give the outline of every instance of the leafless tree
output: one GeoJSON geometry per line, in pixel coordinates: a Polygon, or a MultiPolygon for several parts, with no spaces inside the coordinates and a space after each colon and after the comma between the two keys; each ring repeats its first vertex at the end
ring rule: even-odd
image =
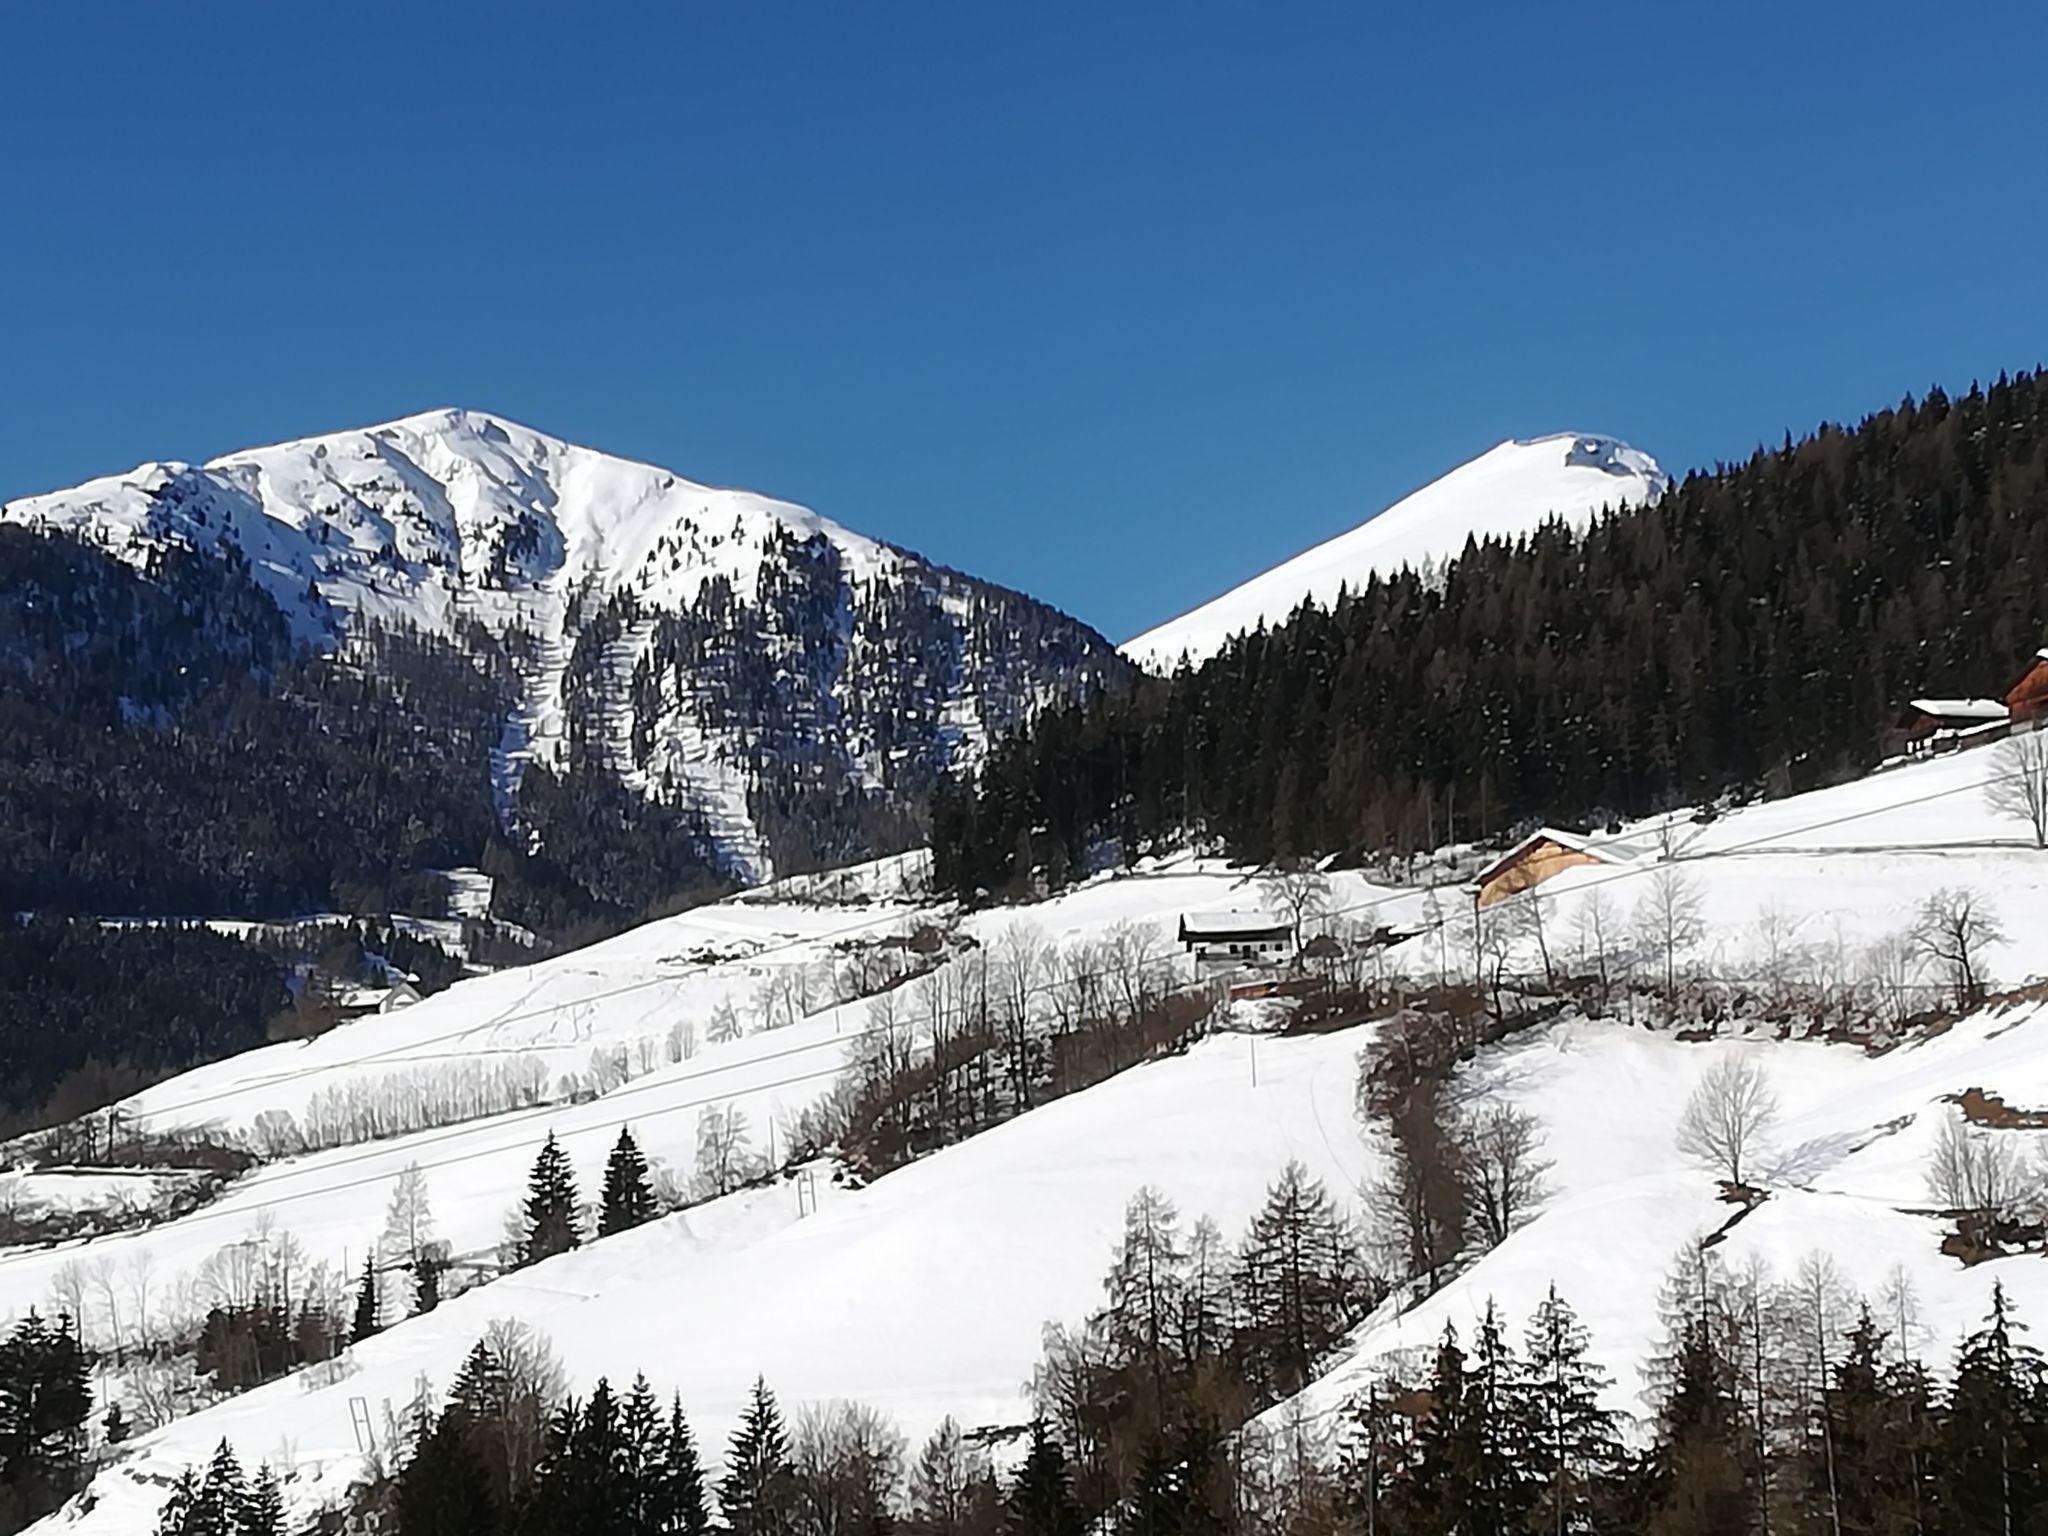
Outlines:
{"type": "Polygon", "coordinates": [[[755,1175],[758,1170],[750,1150],[747,1116],[743,1110],[731,1104],[715,1104],[704,1107],[698,1119],[696,1146],[696,1181],[699,1198],[715,1198],[733,1192],[755,1175]]]}
{"type": "Polygon", "coordinates": [[[1487,1103],[1461,1117],[1456,1129],[1460,1160],[1470,1210],[1479,1235],[1490,1247],[1504,1241],[1548,1191],[1547,1174],[1553,1164],[1541,1155],[1545,1136],[1540,1122],[1532,1115],[1507,1103],[1487,1103]]]}
{"type": "Polygon", "coordinates": [[[1981,1003],[1987,982],[1982,953],[1987,946],[2003,941],[2006,936],[1994,913],[1973,890],[1963,887],[1945,887],[1931,894],[1922,905],[1912,933],[1921,953],[1942,969],[1949,982],[1955,1006],[1960,1012],[1981,1003]]]}
{"type": "Polygon", "coordinates": [[[1533,887],[1518,894],[1505,904],[1506,926],[1512,941],[1528,944],[1534,948],[1542,968],[1545,984],[1554,988],[1556,976],[1551,949],[1551,935],[1554,924],[1555,903],[1553,898],[1533,887]]]}
{"type": "Polygon", "coordinates": [[[1697,882],[1678,864],[1658,865],[1648,877],[1634,909],[1633,919],[1638,944],[1659,965],[1667,1007],[1676,1003],[1678,958],[1698,943],[1705,933],[1702,896],[1697,882]]]}
{"type": "Polygon", "coordinates": [[[1918,985],[1923,953],[1910,933],[1897,933],[1877,939],[1864,952],[1864,973],[1886,1022],[1895,1027],[1903,1024],[1917,1012],[1918,985]]]}
{"type": "Polygon", "coordinates": [[[836,1401],[805,1405],[796,1416],[791,1448],[798,1500],[802,1508],[800,1529],[818,1536],[853,1536],[890,1527],[904,1478],[905,1439],[883,1415],[867,1405],[836,1401]]]}
{"type": "Polygon", "coordinates": [[[713,1011],[706,1025],[705,1034],[706,1041],[713,1044],[728,1043],[742,1037],[744,1031],[737,1012],[729,1000],[722,1000],[713,1011]]]}
{"type": "Polygon", "coordinates": [[[1993,775],[1985,790],[1987,804],[1997,814],[2024,822],[2030,830],[2037,848],[2048,849],[2048,731],[2035,731],[2009,739],[2000,745],[1993,760],[1993,775]]]}
{"type": "Polygon", "coordinates": [[[1595,886],[1586,890],[1579,899],[1574,919],[1574,931],[1582,967],[1597,978],[1604,998],[1611,985],[1611,963],[1620,928],[1620,922],[1612,896],[1602,888],[1595,886]]]}
{"type": "Polygon", "coordinates": [[[1451,1131],[1452,1117],[1434,1080],[1425,1078],[1415,1083],[1387,1113],[1383,1127],[1384,1151],[1381,1177],[1365,1191],[1370,1234],[1389,1271],[1405,1279],[1423,1278],[1433,1291],[1441,1273],[1463,1247],[1468,1202],[1462,1182],[1459,1145],[1451,1131]]]}
{"type": "Polygon", "coordinates": [[[1304,941],[1304,927],[1309,919],[1327,909],[1332,898],[1329,879],[1311,863],[1299,860],[1278,862],[1258,876],[1258,884],[1264,899],[1288,919],[1292,933],[1293,951],[1298,956],[1304,941]]]}
{"type": "Polygon", "coordinates": [[[1974,1213],[1998,1220],[2010,1218],[2020,1209],[2028,1190],[2028,1181],[2014,1144],[1995,1130],[1973,1124],[1960,1114],[1945,1116],[1929,1159],[1927,1180],[1930,1193],[1944,1209],[1974,1213]]]}
{"type": "Polygon", "coordinates": [[[1754,948],[1754,967],[1758,981],[1766,987],[1773,1002],[1782,1006],[1787,1000],[1795,978],[1807,956],[1807,948],[1798,938],[1800,923],[1779,901],[1769,900],[1761,906],[1750,930],[1754,948]]]}
{"type": "Polygon", "coordinates": [[[1693,1091],[1680,1118],[1676,1137],[1678,1149],[1690,1160],[1723,1178],[1730,1185],[1741,1187],[1750,1164],[1776,1118],[1779,1104],[1761,1064],[1749,1058],[1728,1057],[1706,1072],[1693,1091]]]}
{"type": "Polygon", "coordinates": [[[998,1521],[997,1492],[988,1455],[966,1440],[957,1422],[949,1415],[940,1423],[910,1471],[908,1490],[912,1527],[923,1536],[970,1536],[995,1529],[998,1521]]]}

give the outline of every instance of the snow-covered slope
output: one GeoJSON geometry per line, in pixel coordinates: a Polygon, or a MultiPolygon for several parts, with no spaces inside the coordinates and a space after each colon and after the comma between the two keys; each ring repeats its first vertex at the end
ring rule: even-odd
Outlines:
{"type": "Polygon", "coordinates": [[[1581,526],[1600,508],[1647,504],[1661,494],[1667,479],[1652,457],[1614,439],[1591,434],[1570,433],[1504,442],[1374,515],[1361,525],[1270,568],[1241,585],[1124,643],[1125,656],[1155,672],[1169,670],[1184,656],[1197,663],[1220,649],[1230,638],[1260,625],[1280,623],[1307,598],[1328,606],[1345,585],[1357,590],[1373,572],[1390,575],[1404,566],[1418,569],[1457,556],[1469,538],[1512,538],[1532,531],[1553,514],[1581,526]]]}
{"type": "MultiPolygon", "coordinates": [[[[1296,1038],[1217,1035],[851,1190],[828,1177],[731,1196],[499,1280],[357,1347],[345,1377],[284,1380],[157,1430],[96,1480],[82,1535],[145,1527],[168,1477],[228,1437],[247,1459],[290,1465],[302,1509],[337,1495],[361,1461],[349,1400],[403,1408],[422,1376],[444,1388],[488,1319],[518,1316],[553,1338],[576,1389],[644,1369],[660,1391],[680,1389],[707,1444],[721,1445],[759,1371],[791,1407],[841,1396],[875,1403],[917,1436],[948,1412],[970,1425],[1017,1425],[1045,1320],[1077,1321],[1096,1305],[1124,1202],[1144,1183],[1236,1232],[1287,1158],[1298,1158],[1355,1208],[1381,1157],[1352,1116],[1356,1059],[1376,1025],[1296,1038]]],[[[1306,1401],[1330,1422],[1347,1393],[1497,1302],[1516,1328],[1551,1281],[1585,1316],[1620,1410],[1643,1411],[1666,1266],[1682,1243],[1729,1225],[1717,1252],[1735,1266],[1754,1255],[1782,1279],[1818,1250],[1869,1293],[1898,1265],[1914,1286],[1918,1340],[1936,1360],[2001,1278],[2025,1317],[2048,1317],[2048,1270],[2032,1255],[1967,1268],[1942,1254],[1924,1179],[1927,1149],[1967,1087],[2048,1108],[2048,1005],[2022,1000],[1879,1055],[1725,1021],[1723,1038],[1701,1044],[1640,1024],[1567,1017],[1478,1057],[1463,1083],[1520,1105],[1544,1126],[1553,1190],[1528,1224],[1414,1311],[1382,1309],[1306,1401]],[[1770,1196],[1743,1218],[1673,1146],[1672,1121],[1701,1072],[1731,1054],[1761,1062],[1784,1106],[1761,1176],[1770,1196]]],[[[149,1275],[166,1298],[217,1249],[254,1238],[269,1220],[331,1266],[362,1252],[402,1167],[422,1163],[441,1228],[460,1254],[492,1243],[544,1129],[558,1131],[587,1192],[622,1121],[669,1168],[687,1167],[705,1106],[731,1101],[752,1116],[756,1136],[828,1087],[873,1016],[866,1001],[813,1005],[800,1022],[764,1032],[746,1007],[776,974],[846,955],[845,944],[955,923],[991,954],[1023,923],[1065,946],[1256,900],[1238,871],[1188,861],[1089,883],[1044,904],[967,915],[913,902],[877,870],[866,903],[830,908],[797,885],[665,920],[578,954],[457,986],[394,1017],[353,1022],[318,1042],[272,1048],[162,1085],[127,1105],[149,1123],[250,1125],[254,1113],[402,1065],[527,1051],[563,1067],[735,1000],[752,1031],[591,1098],[274,1163],[212,1206],[146,1233],[0,1254],[0,1318],[44,1301],[72,1260],[114,1276],[149,1275]]],[[[2048,861],[1984,803],[1995,754],[1977,751],[1879,773],[1852,785],[1731,812],[1669,839],[1698,890],[1705,933],[1685,964],[1710,977],[1755,975],[1770,945],[1799,972],[1850,978],[1936,888],[1970,887],[2006,929],[1982,959],[2000,987],[2048,974],[2048,945],[2032,915],[2048,908],[2048,861]]],[[[1576,918],[1599,892],[1615,934],[1662,864],[1574,869],[1544,886],[1553,954],[1565,962],[1584,941],[1576,918]]],[[[1331,916],[1406,929],[1424,921],[1429,896],[1337,876],[1331,916]]],[[[1394,950],[1390,962],[1429,977],[1440,955],[1426,935],[1394,950]]]]}
{"type": "Polygon", "coordinates": [[[1036,704],[1118,675],[1123,666],[1099,635],[1040,604],[852,532],[805,508],[750,492],[706,486],[474,411],[443,409],[376,426],[230,454],[200,466],[164,462],[0,506],[0,520],[79,538],[142,570],[170,543],[241,558],[301,641],[331,648],[361,621],[411,628],[471,647],[480,632],[502,644],[522,684],[495,765],[506,795],[527,761],[598,766],[642,793],[699,807],[742,878],[765,878],[771,866],[755,795],[838,797],[848,790],[907,798],[1036,704]]]}

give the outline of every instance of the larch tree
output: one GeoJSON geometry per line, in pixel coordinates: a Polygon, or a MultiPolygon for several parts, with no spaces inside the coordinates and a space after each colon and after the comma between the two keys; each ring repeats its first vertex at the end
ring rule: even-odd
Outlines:
{"type": "Polygon", "coordinates": [[[1993,776],[1985,786],[1986,803],[1997,814],[2024,823],[2038,849],[2048,849],[2048,731],[2038,730],[2002,742],[1993,760],[1993,776]]]}

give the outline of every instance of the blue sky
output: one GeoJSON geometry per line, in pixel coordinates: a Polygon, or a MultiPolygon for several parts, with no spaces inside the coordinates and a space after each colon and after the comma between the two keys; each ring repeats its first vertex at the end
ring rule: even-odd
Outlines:
{"type": "Polygon", "coordinates": [[[153,458],[188,458],[457,403],[707,479],[755,486],[1064,606],[1120,639],[1341,528],[1503,437],[1569,429],[1616,432],[1683,470],[1922,389],[2048,362],[2048,98],[2039,87],[2048,23],[2040,7],[1819,6],[901,5],[242,5],[13,6],[0,54],[0,497],[46,489],[153,458]]]}

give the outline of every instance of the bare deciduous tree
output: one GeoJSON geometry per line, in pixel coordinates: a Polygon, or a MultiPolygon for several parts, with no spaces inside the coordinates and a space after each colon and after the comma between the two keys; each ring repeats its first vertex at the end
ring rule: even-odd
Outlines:
{"type": "Polygon", "coordinates": [[[1678,958],[1700,941],[1705,932],[1702,897],[1697,882],[1678,865],[1662,865],[1650,875],[1634,909],[1633,920],[1639,946],[1658,963],[1667,1005],[1675,1003],[1678,958]]]}
{"type": "Polygon", "coordinates": [[[1293,860],[1279,863],[1258,875],[1258,884],[1265,899],[1288,919],[1292,932],[1294,953],[1298,955],[1304,941],[1303,928],[1309,919],[1327,909],[1332,898],[1329,879],[1312,864],[1305,861],[1293,860]]]}
{"type": "Polygon", "coordinates": [[[1722,1177],[1730,1185],[1742,1187],[1753,1155],[1759,1148],[1776,1118],[1778,1104],[1763,1067],[1752,1059],[1731,1057],[1720,1062],[1703,1076],[1690,1097],[1678,1124],[1676,1141],[1679,1151],[1697,1164],[1722,1177]]]}
{"type": "Polygon", "coordinates": [[[808,1404],[798,1411],[791,1442],[797,1497],[802,1507],[801,1529],[823,1533],[853,1533],[889,1529],[904,1479],[905,1440],[884,1415],[867,1405],[835,1400],[824,1405],[808,1404]]]}
{"type": "Polygon", "coordinates": [[[696,1159],[697,1192],[700,1198],[715,1198],[732,1192],[753,1177],[757,1170],[749,1149],[748,1123],[745,1111],[731,1104],[712,1104],[702,1109],[697,1126],[696,1159]]]}
{"type": "Polygon", "coordinates": [[[1930,1155],[1927,1176],[1928,1190],[1944,1209],[1974,1213],[2000,1221],[2015,1214],[2027,1193],[2027,1179],[2013,1142],[1988,1128],[1974,1125],[1961,1115],[1946,1115],[1930,1155]]]}
{"type": "Polygon", "coordinates": [[[1553,1164],[1541,1155],[1545,1135],[1537,1118],[1509,1104],[1499,1102],[1484,1105],[1463,1117],[1456,1129],[1468,1201],[1479,1235],[1491,1246],[1504,1241],[1548,1190],[1546,1175],[1553,1164]]]}
{"type": "Polygon", "coordinates": [[[1993,762],[1993,776],[1985,787],[1986,803],[1995,813],[2024,822],[2030,830],[2037,848],[2048,849],[2048,731],[2036,731],[2009,739],[1998,747],[1993,762]]]}
{"type": "Polygon", "coordinates": [[[1987,980],[1981,953],[1986,946],[2003,941],[2005,935],[1995,915],[1975,892],[1965,887],[1946,887],[1931,894],[1921,906],[1912,934],[1921,953],[1941,968],[1948,979],[1956,1008],[1966,1010],[1982,1001],[1987,980]]]}

